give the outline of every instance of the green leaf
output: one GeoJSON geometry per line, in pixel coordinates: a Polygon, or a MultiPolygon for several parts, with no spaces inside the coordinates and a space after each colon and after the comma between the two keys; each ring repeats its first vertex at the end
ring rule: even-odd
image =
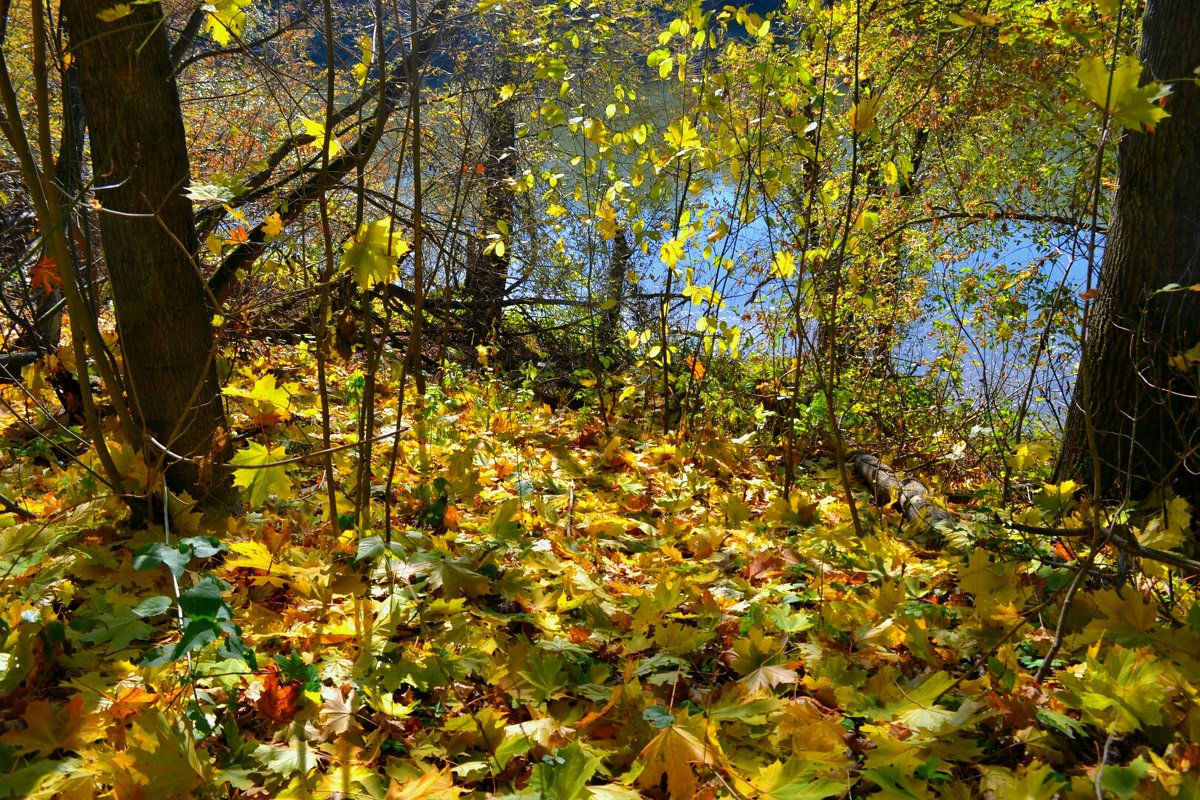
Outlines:
{"type": "Polygon", "coordinates": [[[135,553],[132,563],[136,570],[149,570],[161,565],[166,566],[176,578],[181,577],[186,570],[192,556],[191,548],[181,543],[176,546],[171,546],[158,541],[139,548],[135,553]]]}
{"type": "Polygon", "coordinates": [[[132,613],[139,617],[143,618],[158,615],[164,613],[170,608],[173,603],[172,599],[166,596],[161,595],[145,599],[132,609],[132,613]]]}
{"type": "Polygon", "coordinates": [[[169,645],[157,648],[147,653],[140,664],[147,667],[161,666],[180,659],[192,652],[217,639],[220,629],[217,624],[211,620],[203,619],[190,621],[179,641],[173,645],[169,645]]]}
{"type": "Polygon", "coordinates": [[[1126,766],[1105,766],[1101,780],[1101,788],[1112,792],[1119,798],[1135,798],[1140,782],[1149,775],[1149,764],[1140,756],[1126,766]]]}
{"type": "Polygon", "coordinates": [[[289,494],[291,489],[291,482],[287,475],[285,466],[266,466],[286,459],[286,450],[283,446],[270,448],[256,442],[250,442],[247,448],[236,453],[231,462],[234,466],[243,468],[234,470],[234,484],[248,490],[248,501],[252,507],[260,505],[273,493],[282,496],[289,494]]]}
{"type": "Polygon", "coordinates": [[[154,629],[140,618],[133,609],[125,608],[114,614],[99,614],[96,619],[102,625],[82,635],[81,639],[86,642],[106,645],[113,651],[123,650],[136,640],[145,640],[152,634],[154,629]]]}
{"type": "Polygon", "coordinates": [[[199,583],[183,592],[179,598],[179,604],[185,615],[190,619],[227,619],[231,617],[231,610],[223,596],[223,592],[229,588],[228,584],[211,576],[205,576],[199,583]]]}
{"type": "Polygon", "coordinates": [[[845,781],[836,781],[812,775],[810,767],[802,759],[792,758],[786,764],[777,761],[762,768],[754,782],[762,793],[758,796],[772,800],[823,800],[844,795],[847,787],[845,781]]]}
{"type": "Polygon", "coordinates": [[[556,800],[579,800],[591,796],[585,786],[596,772],[602,761],[601,757],[587,752],[576,742],[547,756],[533,768],[528,788],[541,793],[539,796],[556,798],[556,800]]]}
{"type": "Polygon", "coordinates": [[[520,676],[529,682],[538,692],[539,699],[547,699],[563,688],[567,678],[564,659],[557,655],[536,649],[529,652],[526,669],[519,672],[520,676]]]}
{"type": "Polygon", "coordinates": [[[673,724],[676,717],[664,708],[656,705],[646,708],[643,712],[643,719],[653,725],[660,730],[666,729],[673,724]]]}
{"type": "Polygon", "coordinates": [[[384,283],[393,279],[397,260],[410,250],[409,244],[395,230],[396,223],[388,217],[372,223],[364,223],[353,238],[344,245],[341,268],[350,271],[361,290],[365,290],[375,283],[384,283]]]}
{"type": "Polygon", "coordinates": [[[1097,56],[1086,56],[1075,73],[1088,100],[1101,109],[1106,111],[1117,124],[1137,130],[1153,127],[1170,114],[1158,105],[1158,101],[1170,93],[1170,88],[1154,80],[1139,86],[1143,67],[1135,55],[1129,55],[1122,58],[1111,75],[1111,89],[1110,84],[1110,73],[1105,59],[1097,56]]]}
{"type": "Polygon", "coordinates": [[[215,537],[209,536],[195,536],[180,539],[178,544],[191,548],[193,557],[202,559],[212,557],[229,549],[215,537]]]}

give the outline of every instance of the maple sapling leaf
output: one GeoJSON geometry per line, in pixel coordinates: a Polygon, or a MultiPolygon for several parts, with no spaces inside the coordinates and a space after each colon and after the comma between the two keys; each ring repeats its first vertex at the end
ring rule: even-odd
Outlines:
{"type": "Polygon", "coordinates": [[[204,7],[207,12],[205,28],[213,40],[223,47],[228,45],[233,38],[240,37],[244,29],[247,17],[246,10],[250,4],[250,0],[210,0],[204,7]]]}
{"type": "Polygon", "coordinates": [[[364,223],[353,238],[346,243],[341,261],[341,268],[352,274],[362,291],[377,283],[384,283],[393,279],[397,260],[409,251],[410,245],[396,231],[396,222],[386,217],[372,223],[364,223]]]}
{"type": "Polygon", "coordinates": [[[247,391],[233,387],[227,387],[222,390],[225,395],[244,399],[250,401],[252,405],[250,415],[254,424],[262,428],[268,428],[291,416],[292,395],[288,387],[277,387],[275,375],[269,374],[256,380],[253,388],[247,391]]]}
{"type": "Polygon", "coordinates": [[[1126,55],[1118,62],[1114,70],[1110,73],[1105,59],[1098,56],[1085,56],[1076,73],[1076,78],[1080,83],[1088,100],[1102,110],[1106,111],[1117,124],[1137,130],[1152,129],[1156,124],[1169,115],[1158,103],[1171,93],[1170,87],[1153,80],[1140,86],[1143,67],[1136,55],[1126,55]]]}
{"type": "MultiPolygon", "coordinates": [[[[300,117],[299,120],[305,130],[305,135],[313,139],[308,143],[320,148],[326,137],[326,129],[324,124],[306,117],[300,117]]],[[[332,130],[329,134],[328,147],[328,157],[332,160],[341,150],[341,145],[332,130]]]]}

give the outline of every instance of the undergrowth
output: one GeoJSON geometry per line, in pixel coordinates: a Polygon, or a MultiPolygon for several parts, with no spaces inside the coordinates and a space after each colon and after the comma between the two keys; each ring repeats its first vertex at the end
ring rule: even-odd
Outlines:
{"type": "MultiPolygon", "coordinates": [[[[337,531],[323,512],[325,488],[315,462],[272,463],[316,449],[318,404],[304,350],[278,348],[231,381],[246,513],[230,519],[204,515],[173,495],[152,524],[131,525],[129,503],[96,484],[89,455],[68,436],[35,438],[9,413],[0,490],[12,505],[0,519],[0,797],[61,798],[625,798],[1188,798],[1200,796],[1200,610],[1193,578],[1081,535],[1096,515],[1148,548],[1177,549],[1192,524],[1186,502],[1166,498],[1160,515],[1114,517],[1076,500],[1073,486],[1040,485],[1028,507],[1003,507],[995,484],[955,485],[954,522],[933,531],[858,496],[864,535],[856,535],[834,462],[825,454],[801,462],[789,497],[779,491],[779,450],[767,428],[743,434],[700,419],[679,436],[655,433],[634,396],[601,419],[592,408],[550,407],[531,394],[482,379],[448,376],[397,416],[398,398],[380,381],[374,423],[379,431],[399,430],[393,475],[391,437],[374,447],[371,481],[357,483],[353,447],[334,455],[338,481],[371,492],[362,502],[347,488],[337,531]]],[[[362,377],[346,366],[333,374],[336,444],[354,443],[362,377]]],[[[161,481],[131,448],[114,448],[130,493],[163,504],[161,481]]],[[[30,411],[14,387],[3,387],[10,409],[30,411]]],[[[1027,447],[1013,457],[1035,463],[1039,449],[1027,447]]]]}

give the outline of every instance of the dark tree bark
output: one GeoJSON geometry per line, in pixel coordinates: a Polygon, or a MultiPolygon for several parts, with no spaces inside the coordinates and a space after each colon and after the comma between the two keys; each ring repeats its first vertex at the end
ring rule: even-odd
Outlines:
{"type": "MultiPolygon", "coordinates": [[[[212,356],[211,310],[195,260],[197,245],[191,202],[182,195],[189,182],[189,160],[179,98],[171,67],[166,31],[159,4],[132,5],[133,13],[108,24],[96,16],[111,4],[108,0],[64,0],[62,7],[69,29],[87,114],[96,198],[102,207],[99,222],[104,258],[111,284],[129,403],[145,434],[184,456],[229,456],[227,451],[212,452],[214,432],[225,422],[212,356]]],[[[220,474],[213,485],[200,486],[198,466],[186,460],[171,467],[167,475],[174,489],[188,491],[211,502],[228,505],[235,496],[227,475],[220,474]]]]}
{"type": "Polygon", "coordinates": [[[1173,81],[1173,93],[1166,107],[1170,114],[1151,132],[1126,132],[1117,150],[1119,183],[1099,279],[1099,297],[1091,310],[1076,392],[1064,433],[1064,448],[1058,467],[1059,478],[1079,477],[1103,492],[1142,495],[1161,484],[1172,484],[1196,503],[1200,498],[1200,408],[1196,400],[1198,364],[1173,359],[1200,343],[1200,293],[1191,290],[1158,292],[1169,283],[1187,287],[1200,283],[1200,89],[1189,79],[1200,64],[1200,14],[1194,0],[1147,0],[1139,54],[1147,79],[1173,81]],[[1099,475],[1094,475],[1091,439],[1099,460],[1099,475]]]}
{"type": "Polygon", "coordinates": [[[481,342],[501,324],[502,302],[507,291],[510,257],[507,248],[511,246],[514,201],[511,183],[516,176],[515,124],[512,100],[505,100],[492,109],[488,117],[488,136],[482,161],[484,190],[480,210],[480,233],[476,244],[478,249],[468,266],[464,286],[468,300],[476,309],[467,324],[476,342],[481,342]],[[501,228],[500,222],[507,226],[509,232],[504,253],[498,255],[495,249],[486,250],[490,242],[484,234],[501,228]]]}

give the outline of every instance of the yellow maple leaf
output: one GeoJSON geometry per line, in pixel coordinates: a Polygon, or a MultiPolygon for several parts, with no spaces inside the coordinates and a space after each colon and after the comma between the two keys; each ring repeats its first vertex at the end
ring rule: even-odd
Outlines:
{"type": "MultiPolygon", "coordinates": [[[[326,133],[325,125],[319,122],[306,117],[300,117],[299,122],[303,125],[306,135],[312,137],[313,141],[309,143],[316,147],[320,148],[325,139],[326,133]]],[[[331,159],[341,152],[341,146],[333,132],[329,132],[328,153],[328,157],[331,159]]]]}
{"type": "Polygon", "coordinates": [[[387,217],[372,223],[364,223],[353,238],[345,244],[340,267],[350,271],[360,288],[364,291],[374,284],[387,282],[393,279],[397,260],[410,250],[410,244],[395,230],[396,224],[387,217]]]}
{"type": "Polygon", "coordinates": [[[122,3],[100,11],[96,16],[103,22],[110,23],[130,15],[133,11],[131,5],[122,3]]]}
{"type": "Polygon", "coordinates": [[[208,12],[206,19],[205,27],[210,36],[218,45],[227,46],[233,38],[240,37],[244,29],[246,21],[246,9],[250,4],[250,0],[212,0],[204,7],[208,12]]]}
{"type": "Polygon", "coordinates": [[[284,226],[280,214],[276,212],[269,215],[263,220],[263,233],[270,238],[278,235],[283,231],[284,226]]]}
{"type": "Polygon", "coordinates": [[[291,395],[287,388],[277,386],[275,376],[269,374],[256,380],[252,389],[248,391],[232,387],[226,387],[222,392],[227,396],[240,398],[249,401],[250,408],[248,412],[255,424],[261,427],[268,427],[288,418],[291,416],[291,395]]]}

